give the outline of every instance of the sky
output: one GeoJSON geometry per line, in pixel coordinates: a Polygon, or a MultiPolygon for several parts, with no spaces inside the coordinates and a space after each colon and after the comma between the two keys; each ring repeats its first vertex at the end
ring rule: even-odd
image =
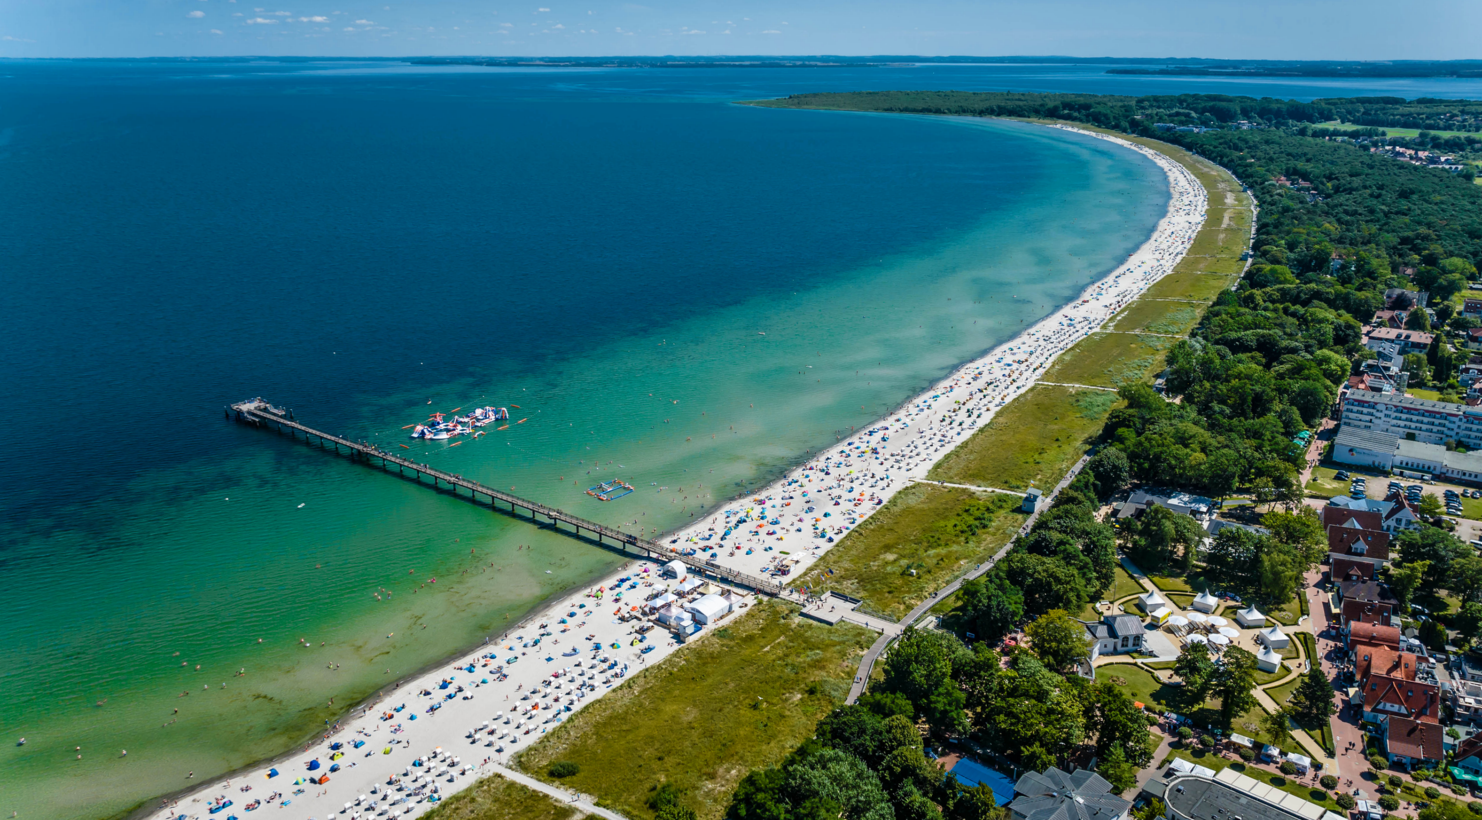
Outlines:
{"type": "Polygon", "coordinates": [[[1475,0],[1126,0],[711,0],[622,2],[612,0],[169,0],[0,0],[0,57],[317,56],[499,55],[504,56],[770,55],[1036,55],[1258,59],[1482,59],[1477,31],[1482,21],[1482,2],[1475,0]]]}

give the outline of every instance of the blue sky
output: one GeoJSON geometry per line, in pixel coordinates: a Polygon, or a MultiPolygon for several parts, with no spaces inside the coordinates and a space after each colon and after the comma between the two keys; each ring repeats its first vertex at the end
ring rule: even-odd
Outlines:
{"type": "Polygon", "coordinates": [[[1480,0],[1022,0],[803,1],[717,0],[618,2],[611,0],[512,2],[501,0],[7,0],[0,0],[0,57],[87,57],[266,55],[383,56],[422,55],[599,55],[850,54],[1147,56],[1288,59],[1482,59],[1477,32],[1482,20],[1480,0]]]}

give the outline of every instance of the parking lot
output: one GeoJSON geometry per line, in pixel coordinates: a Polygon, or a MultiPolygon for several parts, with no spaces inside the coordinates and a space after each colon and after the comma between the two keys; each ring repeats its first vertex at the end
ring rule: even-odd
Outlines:
{"type": "Polygon", "coordinates": [[[1386,499],[1395,491],[1401,492],[1411,504],[1418,506],[1424,496],[1431,495],[1441,502],[1443,515],[1457,525],[1455,534],[1464,541],[1471,542],[1482,538],[1482,490],[1440,482],[1425,482],[1388,476],[1369,471],[1336,469],[1332,478],[1348,487],[1350,496],[1386,499]]]}

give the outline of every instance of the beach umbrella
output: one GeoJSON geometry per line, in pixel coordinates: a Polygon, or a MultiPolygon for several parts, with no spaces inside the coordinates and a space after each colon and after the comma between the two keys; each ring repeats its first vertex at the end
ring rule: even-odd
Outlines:
{"type": "Polygon", "coordinates": [[[1194,633],[1188,636],[1187,640],[1191,643],[1205,643],[1209,640],[1205,635],[1194,633]]]}
{"type": "Polygon", "coordinates": [[[1239,637],[1239,630],[1226,626],[1224,627],[1220,627],[1218,631],[1220,635],[1233,639],[1239,637]]]}
{"type": "Polygon", "coordinates": [[[1172,626],[1184,626],[1189,623],[1188,619],[1183,616],[1175,615],[1168,618],[1167,623],[1172,626]]]}
{"type": "Polygon", "coordinates": [[[1205,623],[1209,617],[1202,613],[1196,612],[1189,612],[1186,616],[1190,622],[1197,623],[1205,623]]]}
{"type": "Polygon", "coordinates": [[[1221,634],[1215,634],[1210,636],[1209,637],[1209,642],[1216,645],[1223,646],[1227,645],[1231,642],[1229,638],[1221,634]]]}
{"type": "Polygon", "coordinates": [[[1208,616],[1207,621],[1211,626],[1218,627],[1224,627],[1229,623],[1228,620],[1220,616],[1208,616]]]}

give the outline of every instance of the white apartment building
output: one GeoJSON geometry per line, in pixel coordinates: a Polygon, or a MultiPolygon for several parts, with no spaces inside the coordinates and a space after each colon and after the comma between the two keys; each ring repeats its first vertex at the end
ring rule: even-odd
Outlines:
{"type": "Polygon", "coordinates": [[[1345,426],[1391,434],[1403,439],[1413,434],[1415,441],[1432,444],[1442,444],[1454,440],[1470,449],[1482,448],[1482,407],[1453,404],[1399,395],[1354,390],[1348,392],[1343,401],[1343,421],[1345,426]]]}

